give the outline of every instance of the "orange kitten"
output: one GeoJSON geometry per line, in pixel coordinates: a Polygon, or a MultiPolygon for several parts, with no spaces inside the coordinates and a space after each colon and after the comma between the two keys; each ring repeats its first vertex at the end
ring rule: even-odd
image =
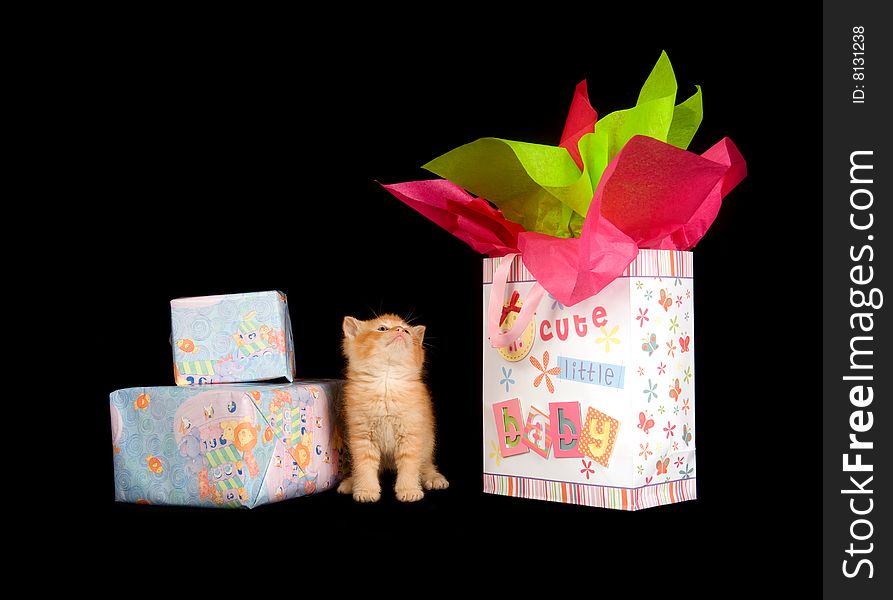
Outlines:
{"type": "Polygon", "coordinates": [[[379,500],[381,493],[379,474],[382,470],[397,470],[395,489],[397,500],[408,502],[420,500],[423,496],[422,485],[426,489],[444,489],[449,485],[433,463],[435,423],[430,396],[421,376],[425,354],[422,345],[425,326],[409,326],[398,316],[387,314],[367,322],[346,316],[343,323],[343,350],[348,362],[343,408],[352,468],[351,475],[341,483],[338,489],[339,493],[352,494],[356,502],[373,502],[379,500]]]}

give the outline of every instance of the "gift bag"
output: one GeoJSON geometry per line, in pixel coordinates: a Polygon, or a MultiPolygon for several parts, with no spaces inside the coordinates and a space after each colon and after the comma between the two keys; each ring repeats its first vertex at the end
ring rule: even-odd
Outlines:
{"type": "Polygon", "coordinates": [[[695,498],[694,392],[692,258],[690,251],[709,230],[726,196],[746,177],[746,162],[732,141],[725,137],[700,154],[686,150],[703,118],[701,89],[677,104],[677,81],[668,57],[662,53],[641,89],[635,106],[600,117],[589,101],[586,80],[577,85],[558,147],[490,137],[464,144],[430,161],[423,167],[444,178],[384,185],[395,197],[490,258],[484,259],[483,443],[485,492],[602,507],[634,510],[695,498]]]}
{"type": "Polygon", "coordinates": [[[692,257],[691,252],[641,249],[624,273],[591,298],[568,307],[544,292],[516,255],[483,260],[485,340],[483,357],[484,449],[484,492],[600,507],[634,510],[696,498],[692,257]]]}

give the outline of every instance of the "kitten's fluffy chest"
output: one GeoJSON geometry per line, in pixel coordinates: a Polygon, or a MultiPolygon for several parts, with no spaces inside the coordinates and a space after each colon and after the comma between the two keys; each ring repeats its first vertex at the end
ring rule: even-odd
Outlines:
{"type": "Polygon", "coordinates": [[[418,372],[409,372],[391,369],[377,373],[352,373],[349,378],[348,389],[350,407],[356,427],[360,428],[377,446],[381,454],[382,466],[386,468],[393,468],[393,456],[397,446],[404,437],[414,431],[418,431],[424,422],[426,412],[423,406],[427,396],[427,390],[419,378],[418,372]]]}
{"type": "Polygon", "coordinates": [[[420,393],[424,393],[424,387],[420,380],[417,372],[395,366],[390,366],[375,372],[367,371],[352,373],[349,379],[358,394],[364,401],[367,411],[378,417],[393,416],[400,416],[415,400],[420,393]]]}

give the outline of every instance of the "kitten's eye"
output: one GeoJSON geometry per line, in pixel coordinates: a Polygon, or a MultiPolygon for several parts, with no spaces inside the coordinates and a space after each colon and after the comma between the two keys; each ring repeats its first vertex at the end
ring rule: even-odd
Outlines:
{"type": "Polygon", "coordinates": [[[387,327],[382,325],[377,328],[377,331],[384,332],[388,330],[388,328],[387,327]]]}

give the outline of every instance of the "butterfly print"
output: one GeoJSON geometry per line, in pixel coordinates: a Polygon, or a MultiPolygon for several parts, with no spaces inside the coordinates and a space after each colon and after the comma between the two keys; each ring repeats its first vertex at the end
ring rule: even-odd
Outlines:
{"type": "Polygon", "coordinates": [[[637,427],[643,430],[644,433],[648,434],[650,429],[655,425],[655,421],[653,419],[647,418],[644,412],[639,412],[639,423],[637,427]]]}
{"type": "Polygon", "coordinates": [[[674,399],[674,401],[678,401],[682,392],[680,384],[680,379],[676,378],[672,387],[669,393],[670,397],[674,399]]]}
{"type": "Polygon", "coordinates": [[[656,334],[651,333],[643,344],[642,346],[642,350],[648,353],[650,357],[656,349],[659,347],[656,338],[656,334]]]}
{"type": "Polygon", "coordinates": [[[683,424],[682,439],[688,447],[692,439],[692,433],[687,424],[683,424]]]}

